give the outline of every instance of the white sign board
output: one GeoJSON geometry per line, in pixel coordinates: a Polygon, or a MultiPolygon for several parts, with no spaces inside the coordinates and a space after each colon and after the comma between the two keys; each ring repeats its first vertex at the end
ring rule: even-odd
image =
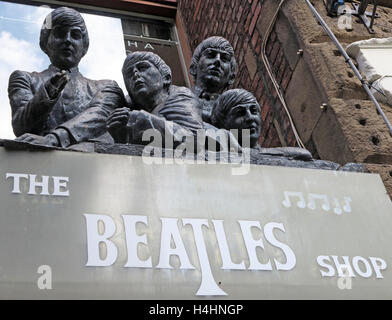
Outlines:
{"type": "Polygon", "coordinates": [[[7,151],[0,148],[0,298],[131,299],[234,299],[371,298],[392,299],[392,293],[392,206],[379,175],[251,165],[247,175],[232,175],[233,164],[146,164],[141,157],[54,151],[46,152],[7,151]]]}

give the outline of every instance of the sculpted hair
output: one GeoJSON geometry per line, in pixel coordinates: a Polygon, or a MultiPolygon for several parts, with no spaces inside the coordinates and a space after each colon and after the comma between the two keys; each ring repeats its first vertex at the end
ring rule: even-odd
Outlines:
{"type": "Polygon", "coordinates": [[[83,41],[84,51],[83,56],[86,54],[89,46],[89,38],[87,30],[84,19],[79,12],[73,9],[66,7],[59,7],[47,15],[42,26],[40,34],[40,46],[43,51],[47,54],[47,44],[50,33],[53,28],[57,26],[64,26],[71,27],[76,26],[80,27],[83,37],[83,41]]]}
{"type": "Polygon", "coordinates": [[[140,61],[148,61],[154,65],[158,69],[162,76],[165,88],[168,89],[171,83],[172,75],[170,67],[157,55],[151,52],[143,51],[137,51],[132,53],[128,54],[124,62],[122,70],[124,81],[127,74],[128,69],[133,65],[140,61]]]}
{"type": "Polygon", "coordinates": [[[234,81],[236,73],[236,67],[237,67],[235,58],[234,54],[234,50],[229,41],[222,37],[217,36],[213,36],[206,39],[199,44],[195,50],[192,58],[189,71],[191,75],[195,78],[197,74],[197,66],[202,55],[205,50],[209,48],[217,49],[228,52],[231,56],[231,62],[230,60],[231,70],[231,75],[229,84],[232,84],[234,81]]]}
{"type": "Polygon", "coordinates": [[[253,94],[243,89],[233,89],[225,92],[219,97],[214,105],[212,112],[211,119],[211,123],[218,128],[230,129],[232,128],[224,128],[225,119],[230,110],[236,106],[242,104],[255,104],[260,112],[261,110],[260,106],[257,101],[253,94]]]}

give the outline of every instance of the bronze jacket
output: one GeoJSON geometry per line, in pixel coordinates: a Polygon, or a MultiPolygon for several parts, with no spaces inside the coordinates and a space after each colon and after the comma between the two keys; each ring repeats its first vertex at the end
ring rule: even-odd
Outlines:
{"type": "Polygon", "coordinates": [[[106,132],[106,120],[108,116],[116,107],[121,106],[125,103],[123,93],[115,81],[107,80],[91,80],[83,77],[76,67],[71,69],[70,80],[59,97],[53,100],[49,100],[44,84],[49,79],[61,70],[51,65],[42,72],[32,72],[16,71],[12,73],[10,77],[8,91],[12,112],[12,124],[15,135],[19,136],[25,133],[30,133],[43,136],[50,133],[55,134],[59,139],[62,147],[95,138],[106,132]],[[65,129],[68,135],[64,136],[64,130],[58,129],[65,129]]]}

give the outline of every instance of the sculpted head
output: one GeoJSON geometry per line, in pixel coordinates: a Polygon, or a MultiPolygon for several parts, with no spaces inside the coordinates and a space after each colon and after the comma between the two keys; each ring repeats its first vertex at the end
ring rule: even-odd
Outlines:
{"type": "Polygon", "coordinates": [[[212,111],[211,121],[214,126],[228,130],[233,129],[238,129],[239,131],[238,138],[240,145],[243,145],[243,139],[245,131],[241,131],[244,129],[249,129],[250,147],[252,148],[256,147],[260,136],[262,123],[261,120],[261,109],[255,97],[248,91],[241,89],[233,89],[225,92],[220,96],[216,102],[212,111]]]}
{"type": "Polygon", "coordinates": [[[171,69],[159,56],[151,52],[138,51],[130,54],[125,59],[122,70],[125,86],[132,100],[140,104],[143,99],[150,99],[158,95],[163,92],[168,92],[172,79],[171,69]]]}
{"type": "Polygon", "coordinates": [[[65,7],[60,7],[49,13],[45,20],[41,29],[40,38],[40,47],[49,57],[53,65],[61,69],[69,69],[77,66],[82,58],[87,52],[89,45],[89,39],[87,29],[84,21],[80,13],[73,9],[65,7]]]}
{"type": "Polygon", "coordinates": [[[198,45],[193,55],[190,66],[190,72],[195,81],[195,87],[199,87],[205,89],[211,93],[221,93],[230,85],[234,83],[236,71],[236,61],[234,55],[234,51],[230,43],[225,38],[214,36],[206,39],[198,45]]]}

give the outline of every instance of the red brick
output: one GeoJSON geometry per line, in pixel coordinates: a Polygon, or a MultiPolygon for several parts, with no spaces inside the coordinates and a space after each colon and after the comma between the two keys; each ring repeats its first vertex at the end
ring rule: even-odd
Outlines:
{"type": "Polygon", "coordinates": [[[287,68],[284,75],[281,86],[284,91],[286,91],[287,88],[290,82],[292,74],[291,70],[288,68],[287,68]]]}
{"type": "Polygon", "coordinates": [[[193,19],[194,20],[195,20],[198,14],[200,7],[200,3],[201,5],[202,0],[197,0],[196,4],[196,8],[194,12],[193,19]]]}
{"type": "Polygon", "coordinates": [[[257,42],[260,37],[260,36],[257,30],[256,29],[251,40],[252,46],[253,48],[257,48],[256,47],[257,42]]]}
{"type": "Polygon", "coordinates": [[[213,34],[217,34],[218,26],[219,26],[219,22],[217,20],[216,22],[213,29],[213,34]]]}
{"type": "Polygon", "coordinates": [[[237,47],[238,39],[239,39],[238,32],[235,36],[234,40],[232,46],[233,44],[234,51],[237,47]]]}
{"type": "Polygon", "coordinates": [[[277,73],[277,80],[280,85],[282,82],[283,77],[286,66],[286,62],[283,60],[279,67],[279,69],[277,73]]]}
{"type": "Polygon", "coordinates": [[[238,10],[237,12],[238,8],[233,8],[232,14],[231,16],[231,20],[232,22],[236,21],[236,16],[238,12],[238,10]]]}
{"type": "Polygon", "coordinates": [[[232,31],[231,29],[230,35],[232,38],[233,39],[235,38],[233,37],[237,34],[238,24],[237,22],[234,22],[232,26],[232,31]]]}
{"type": "Polygon", "coordinates": [[[262,115],[264,111],[265,115],[262,117],[264,121],[266,118],[266,114],[268,114],[268,113],[271,109],[271,105],[269,99],[266,99],[266,100],[263,105],[262,108],[262,115]]]}
{"type": "Polygon", "coordinates": [[[273,48],[273,42],[269,41],[267,42],[266,51],[266,55],[269,56],[273,48]]]}
{"type": "MultiPolygon", "coordinates": [[[[254,13],[249,29],[249,31],[248,31],[250,35],[253,33],[255,26],[260,14],[261,8],[260,4],[257,4],[257,7],[255,12],[254,13]]],[[[253,10],[252,11],[253,13],[253,10]]]]}
{"type": "Polygon", "coordinates": [[[217,16],[218,20],[218,21],[222,21],[222,19],[224,16],[223,17],[223,12],[225,8],[226,7],[222,5],[221,4],[220,9],[217,16]]]}
{"type": "Polygon", "coordinates": [[[265,139],[264,136],[260,135],[260,137],[258,141],[258,144],[263,147],[264,139],[265,139]]]}
{"type": "Polygon", "coordinates": [[[256,5],[258,5],[259,0],[253,0],[252,6],[251,9],[251,13],[253,13],[255,11],[256,7],[256,5]]]}
{"type": "Polygon", "coordinates": [[[263,121],[265,121],[270,110],[264,107],[263,106],[261,113],[261,117],[263,121]]]}
{"type": "Polygon", "coordinates": [[[214,12],[214,8],[212,7],[210,7],[208,17],[209,20],[211,20],[213,16],[214,12]]]}
{"type": "Polygon", "coordinates": [[[271,64],[275,64],[274,63],[276,59],[276,57],[280,48],[280,46],[279,42],[275,42],[275,44],[274,44],[270,54],[269,56],[269,60],[271,64]]]}
{"type": "Polygon", "coordinates": [[[261,98],[263,94],[264,90],[264,85],[262,81],[261,80],[256,91],[254,94],[257,100],[260,101],[261,98]]]}
{"type": "Polygon", "coordinates": [[[289,146],[293,146],[293,140],[294,142],[294,146],[296,143],[296,141],[294,133],[292,130],[289,130],[286,135],[287,142],[289,143],[289,146]]]}
{"type": "Polygon", "coordinates": [[[240,22],[243,11],[243,7],[241,6],[240,6],[237,13],[236,18],[238,22],[240,22]]]}
{"type": "Polygon", "coordinates": [[[227,11],[227,16],[225,17],[225,21],[230,21],[231,24],[231,20],[232,8],[229,8],[228,13],[227,11]]]}
{"type": "Polygon", "coordinates": [[[252,94],[254,94],[254,93],[258,87],[258,86],[260,83],[260,78],[258,74],[259,73],[256,73],[252,82],[251,89],[252,94]]]}
{"type": "Polygon", "coordinates": [[[275,61],[273,65],[273,67],[275,74],[277,74],[279,70],[281,65],[285,62],[283,58],[284,58],[283,51],[281,47],[280,47],[275,61]]]}
{"type": "Polygon", "coordinates": [[[244,25],[244,29],[245,31],[248,30],[251,22],[252,17],[252,13],[249,13],[247,16],[247,18],[244,25]]]}
{"type": "Polygon", "coordinates": [[[256,55],[260,55],[261,53],[262,41],[260,36],[257,41],[256,48],[255,46],[255,51],[256,55]]]}
{"type": "Polygon", "coordinates": [[[230,40],[227,38],[229,38],[228,36],[231,32],[233,26],[232,23],[229,23],[227,29],[225,31],[225,37],[228,39],[226,40],[230,40]]]}

